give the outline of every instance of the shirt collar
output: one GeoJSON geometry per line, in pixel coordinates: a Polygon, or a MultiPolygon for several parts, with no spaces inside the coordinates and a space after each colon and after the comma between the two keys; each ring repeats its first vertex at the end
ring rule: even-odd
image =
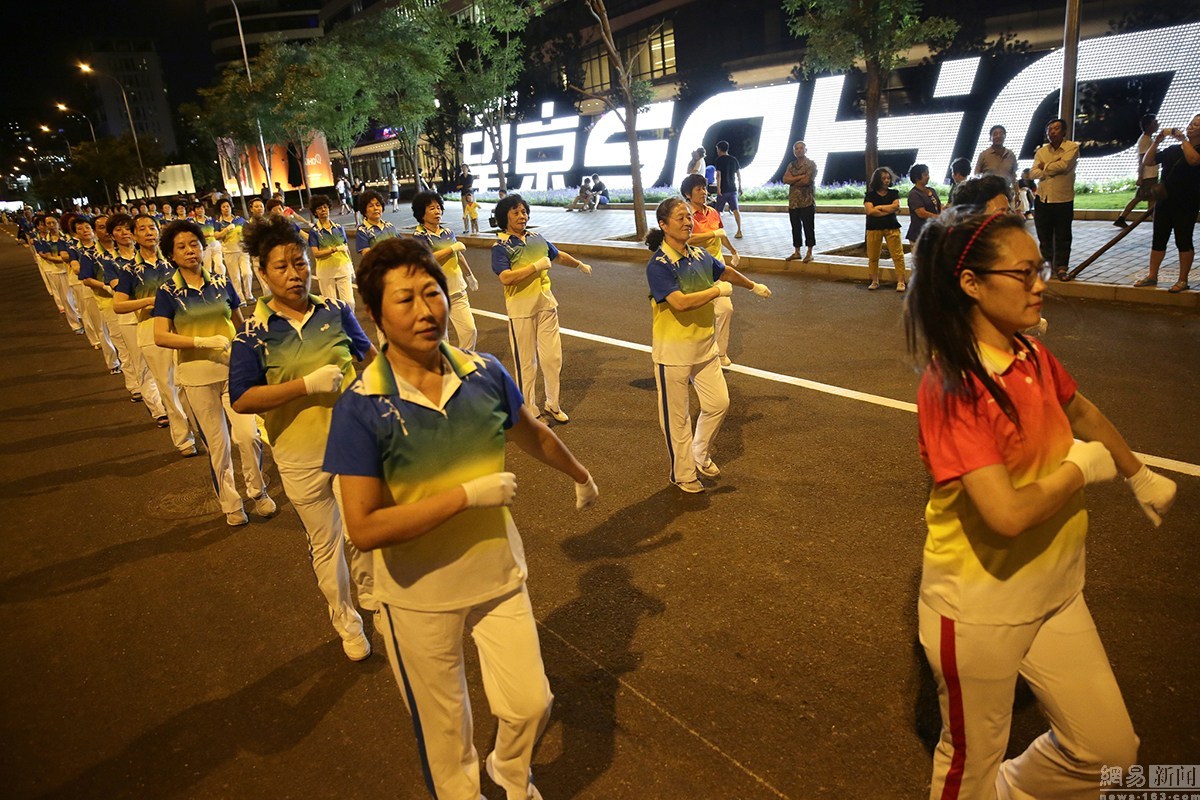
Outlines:
{"type": "MultiPolygon", "coordinates": [[[[181,290],[186,290],[192,288],[186,281],[182,269],[176,268],[173,273],[170,280],[175,287],[181,290]]],[[[202,279],[202,285],[200,290],[202,290],[204,285],[212,283],[212,277],[207,270],[201,267],[200,272],[202,279]]]]}
{"type": "Polygon", "coordinates": [[[664,254],[673,265],[686,258],[694,258],[697,248],[691,245],[685,245],[685,252],[682,253],[676,250],[664,240],[660,248],[664,254]]]}
{"type": "Polygon", "coordinates": [[[977,346],[981,362],[988,371],[995,375],[1004,375],[1017,360],[1026,361],[1029,351],[1018,341],[1014,342],[1015,351],[1011,353],[980,341],[977,346]]]}
{"type": "MultiPolygon", "coordinates": [[[[273,310],[269,305],[271,295],[264,295],[257,300],[252,316],[255,321],[264,326],[268,325],[272,317],[277,317],[291,324],[291,319],[273,310]]],[[[309,306],[302,320],[307,321],[318,307],[324,306],[325,302],[323,296],[309,293],[309,306]]]]}
{"type": "MultiPolygon", "coordinates": [[[[369,395],[386,396],[398,395],[405,401],[431,407],[428,398],[402,379],[397,378],[386,356],[387,345],[385,342],[379,354],[363,372],[362,379],[365,393],[369,395]]],[[[439,345],[443,363],[448,367],[443,377],[450,377],[456,384],[476,370],[481,359],[477,356],[454,347],[443,340],[439,345]]],[[[453,392],[447,393],[443,390],[443,400],[447,399],[453,392]]]]}

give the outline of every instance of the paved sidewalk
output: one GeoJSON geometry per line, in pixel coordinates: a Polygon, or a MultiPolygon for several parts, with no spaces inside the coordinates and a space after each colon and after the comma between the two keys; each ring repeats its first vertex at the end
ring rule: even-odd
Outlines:
{"type": "MultiPolygon", "coordinates": [[[[743,257],[743,264],[754,270],[789,270],[823,275],[835,279],[865,280],[867,263],[865,258],[831,255],[828,251],[863,242],[863,216],[841,213],[826,213],[816,215],[817,254],[813,264],[782,261],[791,251],[791,230],[787,213],[748,211],[742,212],[744,239],[732,241],[743,257]]],[[[1178,278],[1178,257],[1172,244],[1160,273],[1160,290],[1134,289],[1131,284],[1146,272],[1151,236],[1150,221],[1141,224],[1070,283],[1053,282],[1053,290],[1062,295],[1131,302],[1152,303],[1200,309],[1200,292],[1192,291],[1171,295],[1164,290],[1178,278]]],[[[531,226],[569,252],[639,261],[645,251],[644,245],[616,238],[633,235],[633,211],[619,208],[587,213],[540,206],[532,208],[531,226]]],[[[1072,267],[1120,233],[1110,221],[1075,221],[1072,267]]],[[[406,205],[398,212],[385,214],[386,218],[401,227],[416,225],[406,205]]],[[[457,203],[448,201],[444,220],[459,234],[461,227],[457,203]]],[[[480,207],[480,222],[485,225],[494,205],[480,207]]],[[[729,231],[737,229],[728,210],[722,216],[729,231]]],[[[648,226],[655,227],[653,205],[647,212],[648,226]]],[[[337,218],[343,225],[353,225],[353,219],[348,215],[337,218]]],[[[891,272],[885,260],[882,275],[886,281],[891,272]]],[[[489,233],[482,233],[480,240],[467,242],[482,244],[489,233]]]]}

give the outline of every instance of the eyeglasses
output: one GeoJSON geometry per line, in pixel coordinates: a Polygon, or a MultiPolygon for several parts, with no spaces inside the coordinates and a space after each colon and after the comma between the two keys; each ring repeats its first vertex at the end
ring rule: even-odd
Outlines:
{"type": "Polygon", "coordinates": [[[1022,281],[1026,289],[1033,289],[1039,277],[1046,284],[1049,280],[1052,272],[1050,264],[1044,263],[1036,269],[1010,270],[990,270],[976,269],[970,270],[977,274],[998,274],[1011,276],[1022,281]]]}

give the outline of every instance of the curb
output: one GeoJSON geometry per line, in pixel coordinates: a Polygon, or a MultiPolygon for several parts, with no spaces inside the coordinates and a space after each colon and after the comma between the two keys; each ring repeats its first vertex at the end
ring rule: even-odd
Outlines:
{"type": "MultiPolygon", "coordinates": [[[[1054,279],[1049,286],[1048,292],[1054,296],[1172,308],[1200,312],[1200,292],[1190,291],[1172,294],[1164,290],[1137,288],[1127,285],[1079,281],[1060,282],[1054,279]]],[[[835,280],[867,281],[867,267],[864,260],[851,258],[819,259],[807,263],[798,261],[787,262],[780,258],[757,256],[743,256],[738,268],[750,268],[756,271],[810,275],[835,280]]],[[[645,246],[634,243],[581,243],[559,240],[554,244],[576,256],[590,256],[641,264],[648,260],[648,251],[645,246]]],[[[491,236],[470,235],[456,237],[468,246],[487,248],[495,241],[491,236]]],[[[880,279],[895,281],[894,269],[880,264],[880,279]]]]}
{"type": "MultiPolygon", "coordinates": [[[[1120,209],[1078,209],[1074,211],[1073,219],[1077,221],[1115,221],[1120,213],[1120,209]]],[[[825,205],[817,204],[815,214],[864,215],[862,205],[825,205]]],[[[787,213],[788,209],[786,205],[771,204],[739,203],[739,210],[748,212],[771,213],[787,213]]],[[[634,207],[632,203],[612,203],[601,207],[601,209],[622,210],[632,211],[634,207]]],[[[648,201],[647,209],[652,210],[654,205],[648,201]]],[[[907,216],[907,212],[900,215],[907,216]]]]}

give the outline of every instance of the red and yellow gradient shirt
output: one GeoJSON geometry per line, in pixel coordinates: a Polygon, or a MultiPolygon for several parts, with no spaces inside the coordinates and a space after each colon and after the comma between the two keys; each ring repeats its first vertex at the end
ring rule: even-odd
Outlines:
{"type": "Polygon", "coordinates": [[[1087,519],[1082,490],[1073,495],[1052,517],[1012,538],[990,530],[964,488],[961,476],[994,464],[1004,465],[1016,489],[1034,482],[1057,470],[1073,444],[1073,435],[1063,407],[1076,394],[1076,383],[1046,347],[1035,343],[1032,354],[1018,345],[1014,355],[980,343],[981,362],[1007,392],[1019,414],[1020,429],[1007,417],[979,381],[973,378],[975,399],[945,396],[935,365],[927,369],[919,388],[918,405],[920,455],[934,482],[926,512],[927,529],[920,591],[921,599],[941,615],[963,622],[981,624],[1021,624],[1037,619],[1063,604],[1083,589],[1087,519]]]}

